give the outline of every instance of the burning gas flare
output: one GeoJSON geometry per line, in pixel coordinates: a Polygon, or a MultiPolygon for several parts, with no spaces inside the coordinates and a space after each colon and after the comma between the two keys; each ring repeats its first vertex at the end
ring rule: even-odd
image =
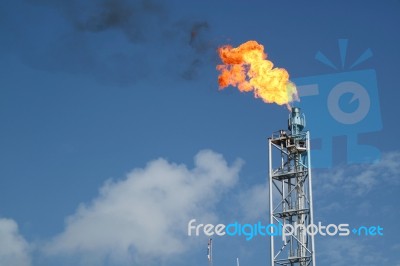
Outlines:
{"type": "Polygon", "coordinates": [[[248,92],[253,91],[256,98],[260,98],[267,103],[275,103],[279,105],[286,105],[290,109],[289,103],[295,101],[299,100],[296,87],[294,83],[290,82],[288,72],[282,68],[274,68],[274,64],[267,59],[267,55],[264,51],[264,46],[254,41],[248,41],[235,48],[230,45],[225,45],[219,48],[218,51],[223,64],[217,66],[217,70],[221,71],[218,80],[220,89],[224,89],[230,85],[235,86],[242,92],[248,92]]]}

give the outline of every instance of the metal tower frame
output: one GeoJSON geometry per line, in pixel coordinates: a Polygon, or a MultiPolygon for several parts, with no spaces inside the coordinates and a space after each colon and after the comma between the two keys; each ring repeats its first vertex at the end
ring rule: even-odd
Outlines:
{"type": "MultiPolygon", "coordinates": [[[[300,108],[293,107],[288,120],[288,127],[289,131],[281,130],[273,134],[269,139],[269,192],[270,214],[270,223],[280,230],[286,226],[290,225],[294,227],[293,234],[284,238],[280,235],[273,234],[270,239],[271,259],[271,266],[281,265],[300,266],[315,266],[315,254],[314,235],[307,234],[307,230],[308,226],[313,224],[313,210],[312,187],[311,165],[310,150],[310,135],[308,131],[303,131],[305,124],[305,115],[300,113],[300,108]]],[[[290,231],[286,231],[288,235],[290,231]]]]}

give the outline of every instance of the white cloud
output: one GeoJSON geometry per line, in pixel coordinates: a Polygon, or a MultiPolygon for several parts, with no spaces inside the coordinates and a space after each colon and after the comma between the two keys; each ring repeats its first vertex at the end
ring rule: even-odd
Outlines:
{"type": "Polygon", "coordinates": [[[74,254],[82,256],[85,265],[92,264],[98,265],[105,259],[120,263],[125,263],[143,258],[164,259],[183,252],[188,248],[187,224],[190,219],[195,218],[199,221],[215,221],[217,216],[214,210],[223,193],[235,185],[242,163],[239,159],[230,166],[221,155],[209,150],[198,152],[194,159],[195,164],[193,169],[189,169],[184,165],[175,164],[162,159],[151,161],[144,169],[136,169],[129,173],[125,179],[114,181],[110,180],[105,183],[101,189],[98,196],[89,204],[82,204],[75,213],[67,219],[65,230],[51,241],[44,249],[47,254],[54,255],[69,255],[74,254]]]}
{"type": "Polygon", "coordinates": [[[324,194],[328,192],[337,191],[341,190],[350,195],[357,197],[365,196],[368,192],[381,182],[385,184],[398,185],[400,184],[399,171],[400,173],[400,152],[383,153],[381,160],[370,164],[357,164],[339,167],[325,171],[319,171],[312,180],[315,182],[314,187],[318,187],[320,192],[324,194]]]}
{"type": "Polygon", "coordinates": [[[31,264],[29,252],[29,246],[25,239],[19,234],[18,225],[14,220],[10,219],[0,218],[0,265],[26,266],[31,264]]]}

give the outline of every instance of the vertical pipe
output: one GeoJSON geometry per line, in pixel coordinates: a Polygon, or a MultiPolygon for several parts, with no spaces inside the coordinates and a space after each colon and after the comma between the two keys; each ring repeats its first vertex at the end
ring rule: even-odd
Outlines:
{"type": "MultiPolygon", "coordinates": [[[[285,184],[284,180],[281,182],[282,196],[281,200],[282,204],[282,212],[283,212],[287,211],[288,207],[286,206],[285,195],[285,184]]],[[[281,141],[280,151],[281,150],[281,165],[282,173],[284,170],[284,155],[283,151],[284,147],[283,143],[281,141]]],[[[286,219],[284,217],[282,227],[285,228],[286,223],[286,219]]],[[[284,244],[286,245],[287,244],[286,237],[284,240],[284,244]]]]}
{"type": "Polygon", "coordinates": [[[213,259],[212,255],[213,257],[212,250],[212,238],[209,238],[208,243],[207,251],[208,263],[209,266],[213,266],[213,259]]]}
{"type": "Polygon", "coordinates": [[[210,240],[210,250],[211,254],[210,252],[211,260],[211,266],[213,266],[213,243],[211,237],[210,240]]]}
{"type": "MultiPolygon", "coordinates": [[[[274,224],[273,217],[273,199],[272,195],[273,191],[272,176],[272,152],[271,137],[269,140],[269,197],[270,217],[270,223],[271,225],[274,224]]],[[[274,261],[275,254],[274,249],[274,236],[271,235],[270,240],[270,248],[271,260],[271,264],[269,265],[274,266],[274,261]]]]}
{"type": "MultiPolygon", "coordinates": [[[[311,156],[310,149],[311,151],[310,142],[310,134],[308,130],[307,132],[307,154],[308,180],[309,200],[310,201],[309,205],[310,213],[310,224],[314,224],[313,213],[313,203],[312,186],[312,182],[311,163],[311,156]]],[[[314,236],[312,233],[311,237],[311,241],[312,261],[312,266],[316,266],[315,255],[315,249],[314,236]]]]}

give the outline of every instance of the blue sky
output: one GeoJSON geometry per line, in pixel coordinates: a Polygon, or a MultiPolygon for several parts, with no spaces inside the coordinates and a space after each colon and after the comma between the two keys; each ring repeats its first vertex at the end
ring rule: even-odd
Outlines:
{"type": "MultiPolygon", "coordinates": [[[[264,45],[269,58],[279,67],[285,67],[298,85],[320,84],[320,96],[304,97],[300,105],[308,118],[311,134],[333,142],[331,147],[321,146],[331,167],[314,170],[315,219],[328,223],[344,222],[356,225],[382,225],[385,229],[384,237],[317,238],[317,263],[324,265],[400,265],[397,222],[398,218],[400,151],[395,136],[398,129],[398,70],[400,37],[397,33],[400,7],[399,1],[255,1],[135,1],[121,0],[77,1],[19,0],[0,3],[0,162],[0,265],[64,265],[205,265],[207,239],[186,237],[187,222],[192,218],[208,222],[221,222],[267,220],[267,138],[272,132],[286,127],[288,111],[284,107],[265,103],[233,88],[218,91],[216,66],[219,62],[216,52],[217,47],[224,44],[238,45],[248,40],[255,40],[264,45]],[[345,127],[327,116],[326,96],[335,84],[348,80],[361,84],[369,91],[371,110],[361,124],[345,127]],[[348,40],[346,60],[343,68],[338,43],[339,39],[348,40]],[[373,56],[351,69],[351,65],[368,48],[373,56]],[[336,70],[315,59],[318,50],[330,59],[336,70]],[[359,144],[375,147],[375,153],[368,154],[359,144]],[[353,157],[360,158],[361,164],[348,163],[353,157]]],[[[234,265],[239,256],[242,265],[266,265],[269,260],[269,239],[257,238],[248,242],[241,238],[232,239],[221,237],[214,240],[214,265],[234,265]]],[[[360,101],[351,101],[352,95],[343,95],[339,104],[349,114],[358,108],[360,101]]],[[[315,146],[321,145],[321,140],[315,140],[315,146]]]]}

